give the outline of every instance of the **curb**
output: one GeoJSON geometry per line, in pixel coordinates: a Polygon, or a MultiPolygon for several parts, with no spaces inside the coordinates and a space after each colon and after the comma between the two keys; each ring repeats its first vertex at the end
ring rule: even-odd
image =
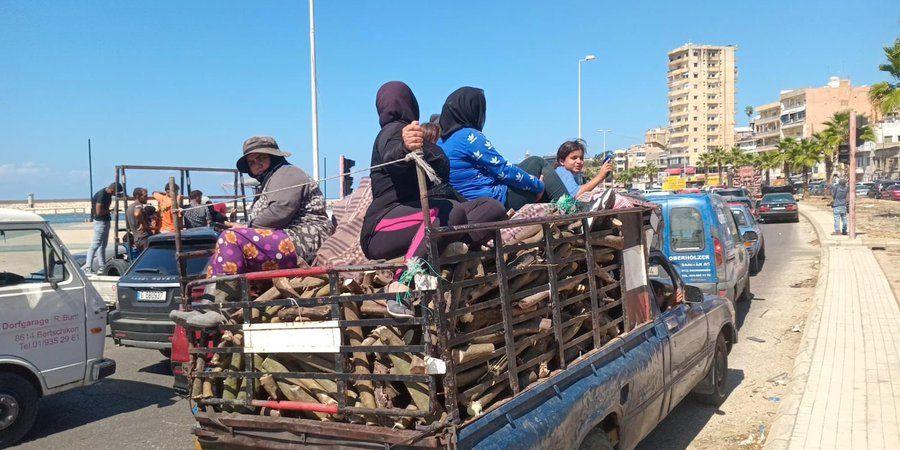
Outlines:
{"type": "Polygon", "coordinates": [[[828,282],[829,258],[828,244],[822,240],[824,233],[822,229],[802,211],[801,214],[813,227],[820,244],[820,261],[816,286],[813,296],[815,303],[805,322],[800,345],[791,374],[790,382],[778,412],[771,424],[769,432],[764,443],[764,449],[779,450],[787,449],[796,424],[797,415],[807,382],[811,366],[812,353],[816,343],[823,305],[824,293],[828,282]]]}
{"type": "MultiPolygon", "coordinates": [[[[884,238],[876,239],[871,240],[865,237],[857,236],[856,240],[844,239],[834,239],[830,238],[830,232],[822,229],[818,222],[814,220],[809,216],[809,212],[798,208],[798,213],[804,217],[814,228],[817,234],[819,241],[822,246],[847,246],[856,247],[858,246],[879,249],[896,249],[900,250],[900,240],[884,238]]],[[[817,206],[807,204],[804,208],[812,208],[820,211],[824,213],[830,213],[817,206]]]]}

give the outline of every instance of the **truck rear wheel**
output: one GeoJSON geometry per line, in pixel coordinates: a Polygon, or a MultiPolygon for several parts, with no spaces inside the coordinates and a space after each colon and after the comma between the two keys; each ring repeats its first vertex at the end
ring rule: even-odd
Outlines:
{"type": "Polygon", "coordinates": [[[598,426],[591,431],[584,439],[579,447],[579,450],[613,450],[614,446],[608,434],[605,432],[598,426]]]}
{"type": "Polygon", "coordinates": [[[728,362],[727,357],[728,353],[726,339],[724,334],[720,333],[716,342],[714,357],[708,373],[704,381],[713,387],[710,393],[695,394],[700,401],[707,404],[718,406],[724,402],[727,396],[726,389],[726,385],[728,366],[728,362]]]}
{"type": "Polygon", "coordinates": [[[0,448],[5,448],[11,446],[20,440],[32,427],[36,419],[38,400],[38,393],[29,381],[14,373],[0,373],[0,448]]]}

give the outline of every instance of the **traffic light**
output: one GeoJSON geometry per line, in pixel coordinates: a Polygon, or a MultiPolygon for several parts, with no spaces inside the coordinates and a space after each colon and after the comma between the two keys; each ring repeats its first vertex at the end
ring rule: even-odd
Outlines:
{"type": "Polygon", "coordinates": [[[342,155],[339,161],[340,175],[341,173],[340,182],[340,188],[341,198],[350,195],[352,192],[353,178],[349,173],[355,165],[355,161],[351,159],[347,158],[342,155]]]}
{"type": "MultiPolygon", "coordinates": [[[[861,137],[868,125],[868,119],[864,116],[857,116],[856,137],[856,146],[858,150],[866,142],[861,137]]],[[[850,148],[848,142],[844,142],[838,146],[837,162],[850,165],[850,148]]]]}

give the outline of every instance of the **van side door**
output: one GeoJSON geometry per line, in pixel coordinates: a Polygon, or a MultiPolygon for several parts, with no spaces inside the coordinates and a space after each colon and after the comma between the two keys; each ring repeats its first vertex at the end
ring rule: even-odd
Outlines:
{"type": "Polygon", "coordinates": [[[86,361],[84,284],[72,265],[64,260],[63,251],[44,229],[45,224],[10,224],[0,229],[0,355],[7,355],[24,360],[38,368],[48,389],[84,380],[86,361]]]}
{"type": "Polygon", "coordinates": [[[732,300],[736,299],[738,292],[738,284],[744,272],[742,269],[747,263],[743,245],[730,210],[724,202],[717,198],[713,201],[712,205],[716,216],[716,223],[722,237],[722,243],[725,260],[725,268],[727,276],[725,280],[728,284],[732,292],[728,294],[732,300]]]}

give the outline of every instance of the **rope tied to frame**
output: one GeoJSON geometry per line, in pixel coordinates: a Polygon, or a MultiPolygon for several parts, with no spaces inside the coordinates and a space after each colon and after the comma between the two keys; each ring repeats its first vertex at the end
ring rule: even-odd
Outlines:
{"type": "MultiPolygon", "coordinates": [[[[298,184],[262,192],[235,197],[233,200],[247,199],[273,193],[296,189],[311,185],[317,185],[322,182],[340,178],[347,175],[351,175],[368,171],[374,169],[396,164],[400,164],[412,162],[421,169],[427,178],[433,183],[437,184],[443,181],[425,159],[422,151],[414,151],[408,153],[402,158],[348,172],[333,176],[321,178],[298,184]]],[[[177,211],[183,212],[207,207],[207,205],[197,205],[177,209],[177,211]]]]}

